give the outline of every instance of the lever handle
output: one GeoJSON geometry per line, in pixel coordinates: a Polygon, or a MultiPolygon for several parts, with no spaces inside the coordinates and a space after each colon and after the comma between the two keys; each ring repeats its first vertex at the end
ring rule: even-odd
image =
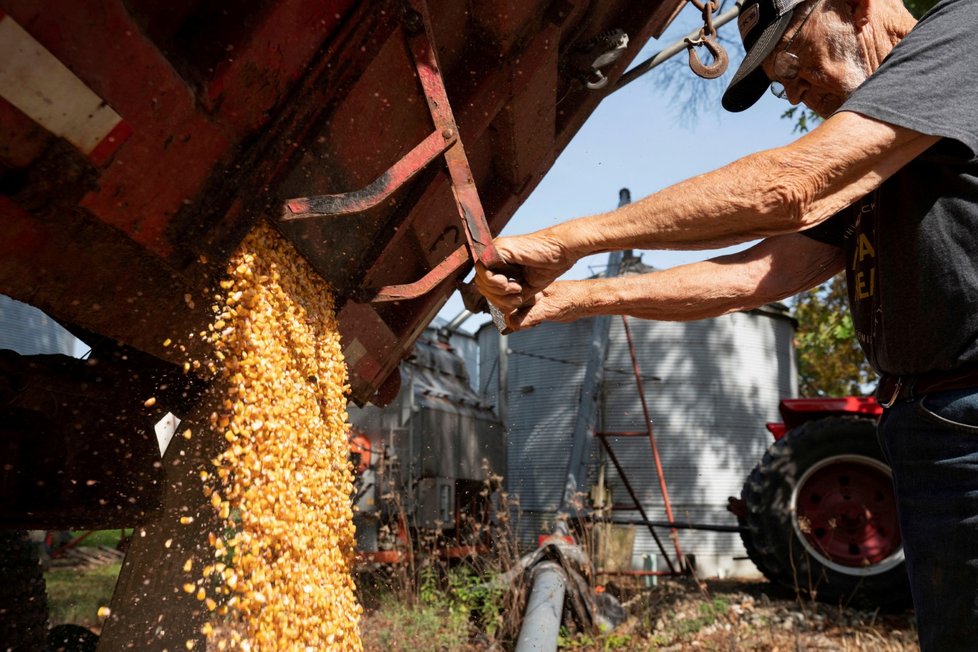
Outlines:
{"type": "MultiPolygon", "coordinates": [[[[495,306],[479,293],[474,283],[460,284],[459,288],[465,307],[472,312],[488,312],[496,329],[502,334],[508,334],[514,331],[506,325],[504,313],[495,306]]],[[[504,262],[493,245],[489,244],[483,248],[478,258],[480,263],[488,269],[496,273],[504,274],[509,278],[521,282],[523,278],[523,266],[504,262]]]]}
{"type": "Polygon", "coordinates": [[[508,279],[521,283],[525,280],[524,270],[522,266],[514,263],[509,263],[503,260],[494,246],[491,244],[485,247],[480,257],[480,262],[490,271],[497,273],[506,275],[508,279]]]}
{"type": "MultiPolygon", "coordinates": [[[[499,255],[495,247],[490,243],[483,251],[480,259],[483,265],[490,271],[506,275],[508,279],[521,283],[525,280],[523,267],[517,264],[505,262],[499,255]]],[[[506,324],[504,315],[495,305],[487,301],[489,313],[494,325],[501,334],[508,334],[513,332],[506,324]]]]}

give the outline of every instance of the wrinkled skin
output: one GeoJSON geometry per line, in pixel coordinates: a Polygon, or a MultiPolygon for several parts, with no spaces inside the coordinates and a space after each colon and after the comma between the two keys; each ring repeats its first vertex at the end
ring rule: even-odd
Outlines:
{"type": "MultiPolygon", "coordinates": [[[[849,112],[833,113],[916,23],[899,0],[822,0],[791,46],[802,64],[796,79],[784,81],[790,102],[803,104],[827,119],[819,127],[788,146],[751,155],[713,172],[676,185],[612,212],[568,221],[528,235],[498,238],[495,242],[502,260],[522,267],[522,278],[511,278],[477,266],[475,282],[480,291],[506,314],[511,329],[526,328],[548,320],[569,321],[597,314],[629,314],[648,318],[680,320],[703,318],[760,305],[774,297],[786,297],[813,286],[841,269],[841,264],[822,250],[786,236],[816,225],[874,189],[906,163],[927,149],[937,139],[849,112]],[[645,275],[640,283],[619,280],[557,281],[581,256],[617,249],[709,249],[760,239],[768,239],[741,259],[721,258],[645,275]]],[[[774,54],[795,34],[800,17],[761,67],[772,76],[774,54]]]]}

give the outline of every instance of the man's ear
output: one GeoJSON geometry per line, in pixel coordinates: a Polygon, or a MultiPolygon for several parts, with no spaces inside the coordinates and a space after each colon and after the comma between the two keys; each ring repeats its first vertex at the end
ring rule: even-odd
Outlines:
{"type": "Polygon", "coordinates": [[[876,9],[875,4],[875,0],[845,0],[851,14],[853,24],[859,31],[868,24],[870,20],[871,13],[876,9]]]}

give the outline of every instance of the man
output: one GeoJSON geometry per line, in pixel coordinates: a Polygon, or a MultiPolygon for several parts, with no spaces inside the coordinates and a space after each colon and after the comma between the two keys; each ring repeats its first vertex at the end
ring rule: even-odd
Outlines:
{"type": "Polygon", "coordinates": [[[510,327],[524,328],[546,321],[567,321],[599,314],[627,314],[650,319],[686,320],[710,317],[783,299],[846,270],[851,307],[860,342],[881,377],[879,399],[888,406],[880,423],[880,439],[892,467],[923,650],[978,650],[978,208],[978,69],[969,47],[978,29],[978,1],[944,0],[916,24],[900,0],[746,0],[738,21],[747,54],[722,100],[734,112],[748,108],[770,87],[794,104],[803,103],[825,119],[820,126],[788,146],[755,154],[609,213],[573,220],[525,236],[498,238],[495,243],[503,260],[523,268],[519,281],[479,268],[476,281],[481,291],[506,313],[510,327]],[[555,281],[581,256],[616,249],[706,249],[759,239],[759,243],[742,252],[642,276],[580,281],[555,281]]]}

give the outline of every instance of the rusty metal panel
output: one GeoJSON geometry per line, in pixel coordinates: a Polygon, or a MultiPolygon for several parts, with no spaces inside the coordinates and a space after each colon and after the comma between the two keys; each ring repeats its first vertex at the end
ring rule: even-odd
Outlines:
{"type": "MultiPolygon", "coordinates": [[[[493,124],[494,135],[492,142],[498,153],[499,171],[514,189],[523,186],[531,176],[550,168],[554,159],[553,142],[555,138],[558,84],[559,30],[551,25],[532,45],[537,54],[545,63],[528,73],[531,77],[527,86],[527,92],[519,95],[503,109],[493,124]]],[[[512,74],[522,76],[525,72],[517,68],[512,74]]]]}
{"type": "MultiPolygon", "coordinates": [[[[162,340],[201,330],[207,323],[205,304],[227,254],[257,220],[276,218],[288,198],[357,190],[375,179],[431,133],[432,125],[405,43],[403,3],[390,0],[371,3],[245,0],[230,20],[209,3],[181,0],[166,9],[147,1],[2,0],[0,18],[14,21],[120,117],[120,130],[106,137],[107,147],[94,157],[33,125],[32,117],[0,100],[0,173],[3,177],[0,291],[40,307],[63,323],[118,340],[162,359],[181,363],[184,354],[162,348],[162,340]]],[[[562,64],[576,46],[607,29],[624,28],[632,38],[627,53],[607,71],[611,78],[621,73],[649,36],[662,28],[679,4],[616,0],[602,3],[526,2],[462,3],[432,0],[429,10],[443,78],[489,225],[496,231],[503,226],[602,97],[581,87],[562,64]]],[[[440,163],[434,163],[360,219],[288,234],[321,275],[338,289],[342,331],[360,340],[346,345],[352,360],[353,399],[381,401],[397,393],[386,385],[399,361],[468,269],[463,265],[423,297],[379,306],[353,306],[359,289],[415,281],[455,251],[464,240],[450,184],[440,163]],[[335,253],[320,260],[313,253],[325,246],[335,253]]]]}

